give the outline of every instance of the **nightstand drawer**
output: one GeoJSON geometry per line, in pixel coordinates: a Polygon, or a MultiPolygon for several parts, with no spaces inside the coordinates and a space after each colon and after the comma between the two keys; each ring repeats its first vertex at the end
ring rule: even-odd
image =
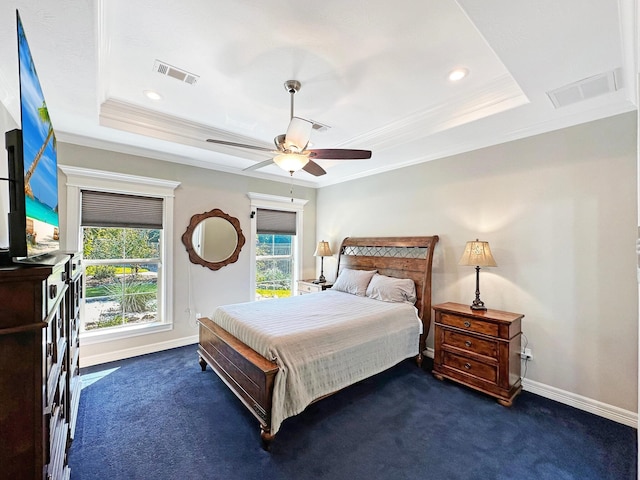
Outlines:
{"type": "Polygon", "coordinates": [[[487,340],[474,336],[445,329],[443,346],[449,346],[481,355],[497,359],[498,355],[498,342],[496,341],[487,340]]]}
{"type": "Polygon", "coordinates": [[[445,366],[488,381],[494,383],[497,381],[497,365],[489,365],[485,363],[474,360],[464,356],[454,354],[446,351],[443,356],[443,365],[445,366]]]}
{"type": "Polygon", "coordinates": [[[305,282],[298,282],[298,289],[300,293],[311,293],[318,292],[322,291],[321,285],[317,284],[312,284],[305,282]]]}
{"type": "Polygon", "coordinates": [[[466,330],[473,332],[495,337],[499,337],[499,326],[495,323],[483,321],[482,319],[474,319],[442,312],[439,317],[442,324],[466,330]]]}

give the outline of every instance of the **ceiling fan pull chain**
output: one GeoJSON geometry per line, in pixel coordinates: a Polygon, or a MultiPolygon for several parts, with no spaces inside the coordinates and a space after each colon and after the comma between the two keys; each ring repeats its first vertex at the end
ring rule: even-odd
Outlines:
{"type": "Polygon", "coordinates": [[[293,193],[293,171],[290,171],[290,194],[292,204],[294,202],[293,193]]]}

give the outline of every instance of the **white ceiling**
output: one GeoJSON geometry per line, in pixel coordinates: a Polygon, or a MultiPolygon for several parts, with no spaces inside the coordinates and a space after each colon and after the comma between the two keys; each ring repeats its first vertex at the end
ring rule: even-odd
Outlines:
{"type": "Polygon", "coordinates": [[[323,186],[625,112],[636,108],[637,38],[637,0],[435,0],[361,0],[313,2],[309,0],[236,0],[227,2],[148,0],[3,0],[0,11],[0,99],[17,122],[20,116],[15,24],[15,9],[19,10],[58,140],[289,182],[289,174],[274,165],[250,173],[241,170],[268,158],[270,154],[205,143],[207,137],[271,147],[275,136],[284,133],[289,121],[290,98],[283,85],[287,79],[299,79],[303,86],[295,98],[295,114],[331,127],[325,132],[312,132],[313,148],[360,148],[374,151],[371,160],[345,161],[318,160],[328,173],[317,178],[301,170],[293,175],[297,184],[323,186]],[[605,73],[611,73],[609,91],[556,109],[547,92],[605,73]],[[198,76],[193,86],[152,70],[156,59],[198,76]],[[455,84],[446,76],[455,66],[469,69],[469,76],[455,84]],[[164,97],[160,102],[148,99],[142,92],[153,89],[164,97]]]}

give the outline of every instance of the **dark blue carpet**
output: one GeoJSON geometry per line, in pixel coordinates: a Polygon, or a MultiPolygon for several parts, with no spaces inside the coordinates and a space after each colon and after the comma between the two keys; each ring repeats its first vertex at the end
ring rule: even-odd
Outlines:
{"type": "Polygon", "coordinates": [[[438,381],[410,360],[308,407],[304,413],[285,421],[268,454],[260,448],[258,423],[210,369],[201,373],[195,346],[190,346],[83,369],[83,387],[76,433],[69,456],[73,480],[189,479],[296,479],[391,479],[466,479],[551,479],[555,480],[636,479],[637,451],[637,430],[529,393],[522,393],[511,408],[500,407],[493,399],[452,383],[438,381]]]}

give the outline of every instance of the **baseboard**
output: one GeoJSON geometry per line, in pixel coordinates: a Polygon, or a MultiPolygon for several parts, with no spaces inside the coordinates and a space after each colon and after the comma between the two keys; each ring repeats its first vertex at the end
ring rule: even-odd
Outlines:
{"type": "Polygon", "coordinates": [[[198,343],[198,335],[188,336],[172,340],[150,344],[141,345],[137,347],[130,348],[113,351],[107,353],[87,356],[81,355],[81,366],[85,367],[124,359],[147,354],[198,343]]]}
{"type": "MultiPolygon", "coordinates": [[[[522,383],[524,390],[558,402],[602,417],[637,429],[638,427],[638,414],[633,412],[573,393],[525,378],[522,383]]],[[[434,349],[428,348],[422,353],[431,358],[434,358],[434,349]]]]}
{"type": "Polygon", "coordinates": [[[638,414],[634,412],[617,407],[586,397],[524,378],[523,383],[523,389],[527,391],[544,397],[579,409],[637,429],[638,427],[638,414]]]}

